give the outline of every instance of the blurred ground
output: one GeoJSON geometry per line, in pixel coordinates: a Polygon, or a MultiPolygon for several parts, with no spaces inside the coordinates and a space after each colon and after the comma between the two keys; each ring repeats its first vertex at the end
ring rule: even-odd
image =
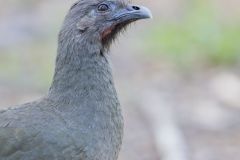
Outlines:
{"type": "MultiPolygon", "coordinates": [[[[240,3],[236,0],[224,1],[197,0],[143,1],[136,2],[149,6],[154,14],[154,20],[139,22],[131,27],[127,33],[119,39],[118,43],[112,50],[112,55],[115,79],[124,112],[125,122],[125,134],[123,147],[119,160],[230,160],[240,160],[240,81],[239,62],[240,48],[238,44],[240,40],[239,18],[240,12],[238,8],[240,3]],[[209,9],[210,4],[214,7],[209,9]]],[[[65,13],[73,1],[59,0],[46,1],[24,0],[20,2],[16,0],[0,2],[0,107],[9,106],[33,100],[46,93],[51,80],[56,52],[56,37],[65,13]]]]}

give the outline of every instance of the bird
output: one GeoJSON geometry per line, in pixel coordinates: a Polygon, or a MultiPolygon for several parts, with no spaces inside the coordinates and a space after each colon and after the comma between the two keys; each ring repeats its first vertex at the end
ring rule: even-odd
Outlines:
{"type": "Polygon", "coordinates": [[[138,20],[151,18],[151,11],[146,7],[134,5],[127,1],[121,0],[78,0],[70,8],[66,16],[58,36],[58,45],[53,80],[47,94],[38,100],[21,105],[15,106],[5,110],[0,110],[0,160],[117,160],[122,143],[124,126],[120,103],[117,94],[113,80],[110,57],[110,46],[120,33],[130,24],[138,20]]]}

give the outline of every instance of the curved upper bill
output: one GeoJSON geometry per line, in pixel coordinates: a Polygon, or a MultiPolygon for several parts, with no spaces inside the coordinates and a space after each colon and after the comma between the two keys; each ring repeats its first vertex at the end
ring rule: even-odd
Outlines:
{"type": "Polygon", "coordinates": [[[147,8],[143,6],[129,5],[127,7],[120,10],[114,15],[114,19],[116,20],[127,21],[133,21],[137,20],[144,19],[152,18],[152,14],[150,10],[147,8]]]}

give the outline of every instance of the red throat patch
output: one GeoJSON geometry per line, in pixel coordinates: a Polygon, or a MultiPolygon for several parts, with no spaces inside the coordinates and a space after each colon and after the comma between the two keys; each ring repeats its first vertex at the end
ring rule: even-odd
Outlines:
{"type": "Polygon", "coordinates": [[[112,32],[114,28],[114,26],[112,26],[108,28],[102,32],[101,37],[102,40],[106,39],[112,32]]]}

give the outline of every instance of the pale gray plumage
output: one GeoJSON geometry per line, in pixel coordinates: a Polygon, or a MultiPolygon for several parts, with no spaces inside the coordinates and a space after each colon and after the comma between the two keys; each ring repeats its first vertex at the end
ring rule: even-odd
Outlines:
{"type": "Polygon", "coordinates": [[[150,13],[146,9],[135,6],[134,7],[120,1],[92,0],[80,0],[71,9],[67,15],[59,36],[58,49],[54,79],[48,94],[40,100],[19,106],[0,112],[0,160],[116,160],[119,152],[122,141],[123,129],[123,119],[121,114],[121,110],[114,85],[108,56],[107,52],[110,44],[117,33],[129,23],[136,20],[150,17],[150,13]],[[107,4],[109,10],[103,11],[107,6],[98,6],[102,4],[107,4]],[[124,12],[125,16],[122,16],[124,12]]]}

